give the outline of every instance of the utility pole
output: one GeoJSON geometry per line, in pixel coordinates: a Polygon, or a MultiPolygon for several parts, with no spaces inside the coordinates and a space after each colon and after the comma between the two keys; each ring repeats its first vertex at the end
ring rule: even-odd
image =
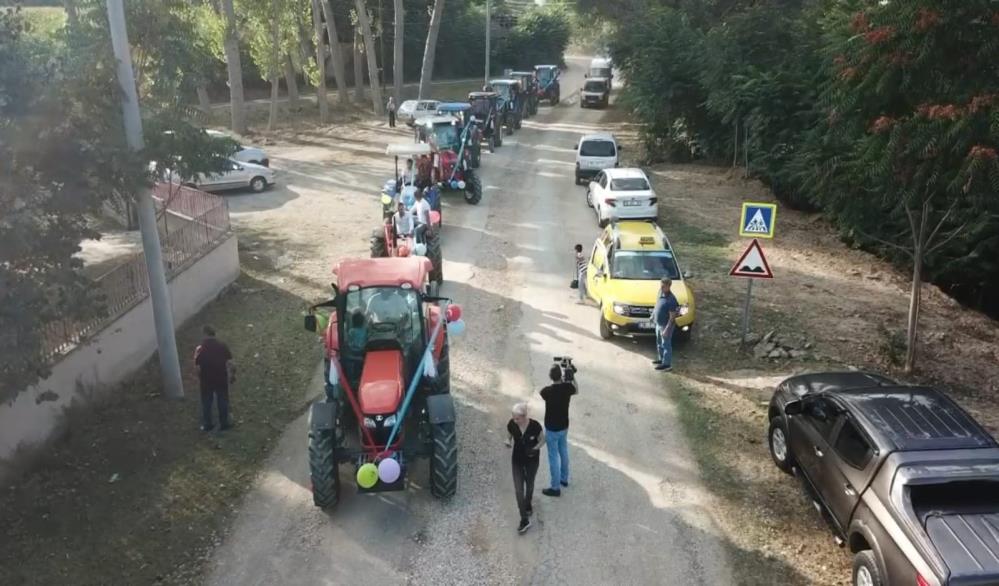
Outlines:
{"type": "MultiPolygon", "coordinates": [[[[183,398],[184,394],[175,336],[171,304],[161,251],[153,201],[149,189],[143,187],[136,195],[138,216],[148,274],[148,279],[158,345],[158,351],[165,395],[169,398],[178,399],[183,398]]],[[[117,64],[117,77],[123,91],[122,103],[125,134],[128,147],[135,152],[144,149],[142,126],[122,0],[107,0],[107,8],[112,45],[117,64]]]]}
{"type": "Polygon", "coordinates": [[[486,17],[485,32],[485,63],[484,84],[488,84],[490,73],[491,36],[491,4],[490,0],[486,0],[486,6],[485,13],[486,17]]]}

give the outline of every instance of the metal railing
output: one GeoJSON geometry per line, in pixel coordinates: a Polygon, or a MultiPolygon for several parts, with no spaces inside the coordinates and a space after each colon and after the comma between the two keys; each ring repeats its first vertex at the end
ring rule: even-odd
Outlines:
{"type": "MultiPolygon", "coordinates": [[[[152,192],[157,211],[165,268],[168,278],[176,275],[228,237],[231,227],[227,203],[223,198],[190,188],[167,184],[157,184],[152,192]]],[[[95,294],[100,304],[100,310],[94,318],[84,321],[65,319],[50,322],[41,327],[42,348],[41,353],[44,361],[51,363],[81,344],[146,298],[149,294],[148,275],[144,254],[138,253],[126,258],[116,267],[94,280],[95,294]]]]}

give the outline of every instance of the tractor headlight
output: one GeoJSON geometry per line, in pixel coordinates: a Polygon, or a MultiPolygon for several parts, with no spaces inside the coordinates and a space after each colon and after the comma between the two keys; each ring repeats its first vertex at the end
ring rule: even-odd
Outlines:
{"type": "Polygon", "coordinates": [[[397,416],[394,414],[385,418],[383,422],[383,426],[387,428],[395,426],[397,421],[397,416]]]}
{"type": "Polygon", "coordinates": [[[392,205],[393,199],[390,195],[386,194],[382,194],[381,201],[384,206],[392,205]]]}
{"type": "Polygon", "coordinates": [[[630,310],[630,306],[625,304],[613,303],[613,309],[614,313],[622,316],[627,314],[630,310]]]}
{"type": "Polygon", "coordinates": [[[363,424],[365,428],[372,429],[376,428],[376,424],[374,420],[373,419],[368,417],[364,417],[363,420],[363,424]]]}
{"type": "Polygon", "coordinates": [[[677,313],[681,316],[686,315],[689,311],[689,306],[687,305],[681,305],[677,313]]]}
{"type": "Polygon", "coordinates": [[[466,182],[464,181],[458,181],[458,189],[464,190],[466,187],[466,182]]]}

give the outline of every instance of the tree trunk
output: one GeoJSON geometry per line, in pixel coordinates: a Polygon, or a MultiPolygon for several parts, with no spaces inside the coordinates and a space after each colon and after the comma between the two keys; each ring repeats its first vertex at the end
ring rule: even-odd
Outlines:
{"type": "Polygon", "coordinates": [[[281,73],[281,55],[279,21],[280,22],[279,0],[272,0],[271,46],[271,51],[272,55],[270,76],[271,84],[271,91],[269,113],[267,130],[271,131],[276,123],[278,108],[277,102],[279,95],[279,89],[281,73]]]}
{"type": "Polygon", "coordinates": [[[427,36],[422,66],[418,98],[422,99],[426,96],[430,95],[430,84],[432,80],[437,41],[442,20],[442,16],[445,4],[445,0],[435,0],[434,6],[427,36]]]}
{"type": "Polygon", "coordinates": [[[317,97],[319,108],[321,124],[326,124],[328,120],[328,106],[326,82],[325,53],[322,18],[319,0],[312,0],[312,9],[316,47],[316,56],[318,72],[317,97]]]}
{"type": "Polygon", "coordinates": [[[915,366],[918,332],[918,322],[921,305],[921,292],[923,261],[923,251],[918,247],[913,252],[913,270],[907,326],[907,346],[904,367],[905,373],[911,373],[915,366]]]}
{"type": "Polygon", "coordinates": [[[62,0],[67,17],[68,28],[72,31],[78,30],[79,20],[76,4],[76,0],[62,0]]]}
{"type": "Polygon", "coordinates": [[[349,97],[346,80],[345,65],[342,46],[339,40],[338,33],[335,25],[334,14],[329,0],[321,0],[326,22],[326,27],[330,45],[334,76],[338,91],[340,104],[345,104],[349,103],[349,97]]]}
{"type": "Polygon", "coordinates": [[[353,48],[353,64],[355,91],[355,103],[363,104],[365,100],[364,91],[364,79],[362,57],[361,51],[363,42],[359,31],[355,29],[353,48]]]}
{"type": "Polygon", "coordinates": [[[394,70],[393,73],[393,95],[397,108],[402,100],[402,88],[404,81],[404,34],[405,12],[403,0],[394,0],[394,38],[393,61],[394,70]]]}
{"type": "Polygon", "coordinates": [[[358,17],[358,23],[363,38],[368,68],[368,73],[374,113],[378,116],[382,115],[384,110],[377,59],[377,55],[369,17],[366,9],[364,0],[355,0],[355,6],[358,17]]]}
{"type": "Polygon", "coordinates": [[[231,126],[232,131],[238,134],[242,134],[246,131],[242,72],[239,48],[239,41],[236,18],[232,0],[221,0],[221,5],[225,22],[224,52],[227,64],[230,96],[231,126]]]}
{"type": "Polygon", "coordinates": [[[300,97],[297,81],[297,73],[293,62],[290,55],[286,54],[283,67],[289,101],[290,108],[298,108],[300,97]]]}
{"type": "Polygon", "coordinates": [[[197,84],[196,90],[199,103],[199,108],[207,117],[211,112],[211,104],[210,99],[205,82],[202,81],[197,84]]]}

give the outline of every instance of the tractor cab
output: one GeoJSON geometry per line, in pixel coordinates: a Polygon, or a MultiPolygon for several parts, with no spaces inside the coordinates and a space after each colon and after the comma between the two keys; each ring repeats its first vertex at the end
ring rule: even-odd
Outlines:
{"type": "Polygon", "coordinates": [[[548,100],[550,105],[555,105],[560,100],[560,68],[556,65],[535,65],[534,69],[537,76],[538,85],[537,89],[537,93],[539,100],[548,100]]]}
{"type": "Polygon", "coordinates": [[[480,144],[482,140],[486,140],[491,153],[502,144],[502,122],[499,115],[499,94],[490,90],[489,92],[472,92],[468,94],[468,101],[471,107],[469,114],[475,118],[477,126],[481,129],[480,144]]]}
{"type": "Polygon", "coordinates": [[[432,494],[442,498],[454,495],[457,481],[456,442],[454,435],[455,409],[450,395],[449,338],[464,330],[460,307],[429,294],[430,261],[422,257],[343,260],[333,270],[337,280],[332,300],[312,306],[304,321],[306,329],[321,334],[325,342],[325,396],[310,407],[308,456],[314,504],[327,509],[337,504],[341,493],[340,464],[354,465],[359,492],[379,492],[405,489],[408,466],[419,457],[431,459],[429,484],[432,494]],[[321,319],[323,307],[329,311],[328,318],[321,319]]]}
{"type": "Polygon", "coordinates": [[[461,130],[461,140],[465,147],[468,154],[469,163],[472,168],[479,168],[481,161],[481,142],[483,138],[483,124],[487,118],[480,119],[474,115],[472,104],[467,102],[440,103],[437,111],[438,115],[452,115],[458,119],[461,130]]]}
{"type": "Polygon", "coordinates": [[[500,97],[502,103],[507,103],[514,104],[518,99],[522,91],[522,87],[519,81],[515,79],[509,78],[507,79],[498,79],[490,80],[489,84],[500,97]]]}
{"type": "Polygon", "coordinates": [[[468,125],[471,116],[472,104],[465,102],[447,102],[439,104],[436,113],[440,116],[451,115],[459,119],[463,128],[468,125]]]}
{"type": "Polygon", "coordinates": [[[507,76],[520,82],[522,88],[525,114],[531,117],[537,113],[539,100],[537,95],[538,85],[536,76],[533,71],[513,71],[507,76]]]}
{"type": "Polygon", "coordinates": [[[439,115],[417,120],[415,124],[416,142],[429,144],[431,149],[438,152],[448,150],[457,152],[461,149],[463,128],[459,119],[451,115],[439,115]]]}
{"type": "Polygon", "coordinates": [[[519,81],[512,79],[494,79],[488,83],[499,95],[499,111],[502,118],[502,123],[511,133],[520,128],[522,119],[525,113],[522,87],[519,81]]]}

